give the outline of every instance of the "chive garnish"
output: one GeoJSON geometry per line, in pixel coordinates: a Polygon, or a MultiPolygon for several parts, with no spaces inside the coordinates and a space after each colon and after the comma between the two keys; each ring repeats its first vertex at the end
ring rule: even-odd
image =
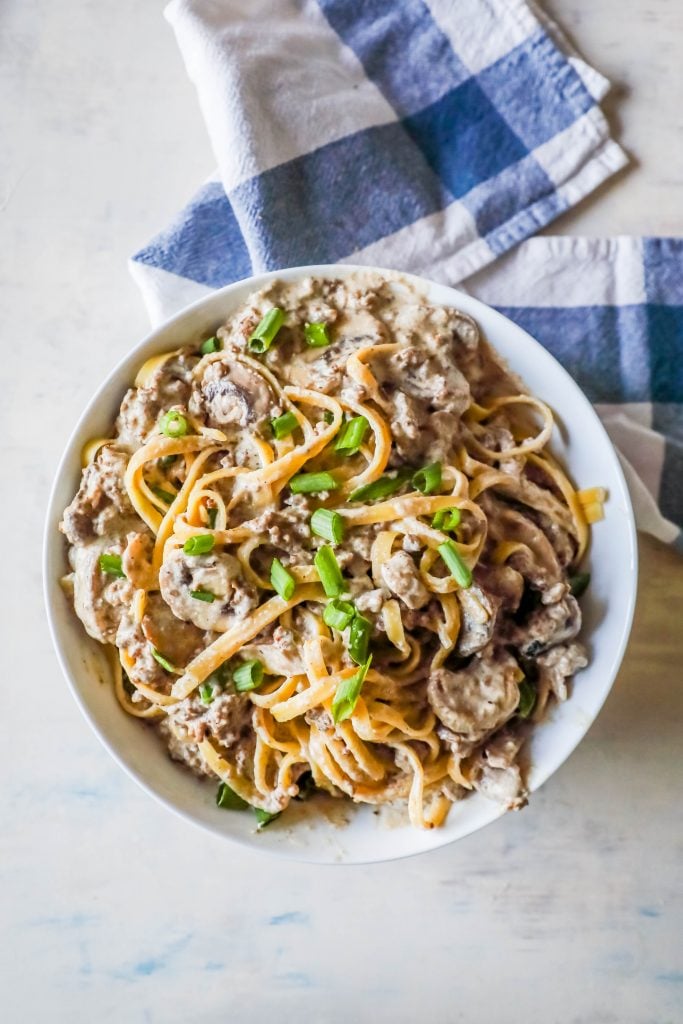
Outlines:
{"type": "Polygon", "coordinates": [[[344,537],[344,524],[343,517],[336,511],[321,508],[315,510],[310,521],[310,526],[313,533],[318,536],[331,543],[337,544],[341,543],[344,537]]]}
{"type": "Polygon", "coordinates": [[[461,519],[461,514],[459,508],[445,508],[437,511],[432,520],[432,527],[445,532],[449,532],[454,530],[459,526],[461,519]]]}
{"type": "Polygon", "coordinates": [[[200,347],[200,353],[204,355],[214,353],[222,349],[222,343],[215,335],[205,340],[200,347]]]}
{"type": "Polygon", "coordinates": [[[251,351],[257,354],[263,354],[270,348],[284,321],[284,314],[282,310],[276,307],[270,310],[266,313],[250,336],[248,342],[248,346],[251,351]]]}
{"type": "Polygon", "coordinates": [[[295,414],[291,411],[287,411],[286,413],[270,421],[273,434],[277,439],[281,439],[289,435],[296,429],[299,424],[295,414]]]}
{"type": "Polygon", "coordinates": [[[199,686],[198,691],[201,702],[206,705],[210,705],[216,696],[216,692],[213,685],[207,681],[199,686]]]}
{"type": "Polygon", "coordinates": [[[218,513],[218,507],[214,505],[207,507],[207,512],[208,522],[211,529],[215,529],[216,525],[216,521],[218,513]]]}
{"type": "Polygon", "coordinates": [[[100,569],[105,573],[120,578],[125,578],[125,574],[122,568],[122,559],[120,555],[104,553],[99,556],[98,562],[100,569]]]}
{"type": "Polygon", "coordinates": [[[149,485],[152,492],[168,505],[172,504],[177,495],[158,486],[154,485],[149,485]]]}
{"type": "Polygon", "coordinates": [[[323,612],[323,621],[331,628],[342,631],[348,626],[356,614],[354,605],[350,602],[348,602],[338,599],[333,599],[328,602],[323,612]]]}
{"type": "Polygon", "coordinates": [[[441,485],[442,475],[442,470],[441,463],[437,461],[417,471],[412,477],[412,485],[418,490],[425,495],[430,494],[437,490],[441,485]]]}
{"type": "Polygon", "coordinates": [[[528,718],[533,710],[536,703],[536,690],[526,678],[519,683],[519,702],[517,708],[517,715],[522,718],[528,718]]]}
{"type": "Polygon", "coordinates": [[[354,675],[344,680],[338,687],[332,703],[332,713],[336,724],[350,717],[354,710],[364,681],[372,661],[371,654],[354,675]]]}
{"type": "Polygon", "coordinates": [[[306,323],[304,327],[304,332],[306,343],[311,347],[324,347],[330,344],[330,339],[328,333],[327,324],[323,322],[316,322],[312,323],[306,323]]]}
{"type": "Polygon", "coordinates": [[[295,591],[296,583],[294,579],[278,558],[274,558],[271,567],[270,579],[273,586],[277,593],[286,601],[290,600],[295,591]]]}
{"type": "Polygon", "coordinates": [[[318,571],[322,585],[328,597],[339,597],[346,589],[341,570],[333,551],[329,546],[323,545],[317,552],[314,559],[315,566],[318,571]]]}
{"type": "Polygon", "coordinates": [[[241,693],[248,692],[257,688],[263,683],[264,670],[262,664],[257,658],[244,662],[237,668],[233,672],[232,678],[236,690],[241,693]]]}
{"type": "Polygon", "coordinates": [[[193,599],[202,601],[208,603],[213,603],[216,599],[216,595],[209,591],[204,590],[200,588],[200,589],[190,591],[190,595],[193,599]]]}
{"type": "Polygon", "coordinates": [[[171,673],[175,673],[176,669],[174,665],[159,652],[156,648],[152,646],[151,651],[153,657],[165,670],[171,673]]]}
{"type": "Polygon", "coordinates": [[[188,430],[188,423],[185,417],[179,412],[175,410],[169,410],[160,417],[159,424],[159,428],[162,433],[172,438],[177,438],[185,435],[188,430]]]}
{"type": "Polygon", "coordinates": [[[363,441],[369,425],[368,420],[363,416],[355,416],[348,420],[341,429],[334,447],[335,451],[339,452],[343,455],[348,456],[355,454],[359,449],[363,441]]]}
{"type": "Polygon", "coordinates": [[[266,827],[269,824],[280,816],[281,812],[269,812],[257,807],[253,807],[253,809],[257,823],[257,830],[259,831],[266,827]]]}
{"type": "Polygon", "coordinates": [[[233,810],[242,810],[247,808],[249,804],[236,794],[225,782],[221,782],[218,788],[216,796],[216,804],[221,808],[233,810]]]}
{"type": "Polygon", "coordinates": [[[184,553],[190,555],[200,555],[209,553],[214,548],[215,540],[211,534],[197,534],[190,537],[184,542],[183,549],[184,553]]]}
{"type": "Polygon", "coordinates": [[[579,598],[585,592],[591,581],[591,574],[588,572],[582,572],[574,575],[569,578],[570,592],[575,598],[579,598]]]}
{"type": "Polygon", "coordinates": [[[312,472],[295,475],[288,483],[293,494],[306,493],[318,493],[324,491],[330,491],[338,489],[339,484],[332,474],[328,472],[312,472]]]}
{"type": "Polygon", "coordinates": [[[451,574],[462,588],[469,588],[472,583],[472,572],[463,560],[452,541],[449,540],[438,546],[438,551],[441,557],[446,564],[451,574]]]}
{"type": "Polygon", "coordinates": [[[359,665],[364,664],[368,656],[370,637],[372,630],[372,623],[361,615],[356,614],[351,624],[348,649],[351,657],[354,662],[359,665]]]}

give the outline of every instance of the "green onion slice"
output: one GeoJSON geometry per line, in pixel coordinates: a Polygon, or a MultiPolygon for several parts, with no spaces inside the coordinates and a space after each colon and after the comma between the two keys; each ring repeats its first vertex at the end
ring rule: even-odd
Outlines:
{"type": "Polygon", "coordinates": [[[251,351],[257,354],[263,354],[270,348],[284,322],[284,314],[282,310],[276,307],[266,313],[250,336],[248,342],[248,346],[251,351]]]}
{"type": "Polygon", "coordinates": [[[364,664],[368,656],[370,637],[372,630],[372,623],[361,615],[357,613],[351,624],[348,649],[351,657],[354,662],[359,665],[364,664]]]}
{"type": "Polygon", "coordinates": [[[175,463],[179,457],[178,455],[174,454],[161,457],[158,461],[159,467],[166,468],[175,463]]]}
{"type": "Polygon", "coordinates": [[[412,483],[414,487],[422,493],[427,495],[435,492],[441,486],[442,476],[442,468],[441,463],[437,461],[417,471],[412,478],[412,483]]]}
{"type": "Polygon", "coordinates": [[[216,525],[216,521],[218,513],[218,507],[214,505],[207,507],[207,512],[208,522],[211,529],[215,529],[216,525]]]}
{"type": "Polygon", "coordinates": [[[243,810],[250,805],[236,794],[225,782],[221,782],[218,788],[216,796],[216,802],[219,807],[232,810],[243,810]]]}
{"type": "Polygon", "coordinates": [[[578,598],[585,592],[589,585],[591,580],[591,574],[588,572],[582,572],[574,575],[569,578],[570,592],[576,598],[578,598]]]}
{"type": "Polygon", "coordinates": [[[183,414],[175,410],[169,410],[160,417],[159,424],[159,428],[163,434],[172,438],[177,438],[185,435],[188,431],[188,422],[183,414]]]}
{"type": "Polygon", "coordinates": [[[532,712],[536,703],[536,690],[526,678],[519,683],[519,702],[517,708],[517,714],[522,718],[528,718],[532,712]]]}
{"type": "Polygon", "coordinates": [[[339,484],[332,474],[328,472],[312,472],[295,475],[288,483],[293,494],[304,493],[317,493],[325,491],[330,491],[338,489],[339,484]]]}
{"type": "Polygon", "coordinates": [[[325,410],[323,414],[323,418],[324,422],[328,424],[332,424],[334,420],[334,414],[329,410],[325,410]]]}
{"type": "Polygon", "coordinates": [[[200,347],[200,353],[204,355],[216,352],[222,350],[222,343],[215,335],[205,340],[200,347]]]}
{"type": "Polygon", "coordinates": [[[209,591],[204,590],[200,588],[200,589],[190,591],[190,595],[193,599],[202,601],[208,603],[213,603],[217,599],[215,594],[209,591]]]}
{"type": "Polygon", "coordinates": [[[341,595],[346,588],[342,573],[333,551],[329,546],[323,545],[317,552],[314,559],[314,563],[317,570],[326,595],[333,598],[341,595]]]}
{"type": "Polygon", "coordinates": [[[295,591],[296,583],[294,579],[278,558],[274,558],[271,567],[270,579],[273,586],[277,593],[286,601],[290,600],[295,591]]]}
{"type": "Polygon", "coordinates": [[[462,588],[469,588],[472,583],[472,572],[463,560],[452,541],[449,540],[438,546],[438,551],[441,557],[446,564],[451,574],[462,588]]]}
{"type": "Polygon", "coordinates": [[[177,495],[173,493],[155,485],[149,485],[152,492],[168,505],[172,504],[177,495]]]}
{"type": "Polygon", "coordinates": [[[262,664],[257,658],[244,662],[237,668],[233,671],[232,679],[237,692],[244,693],[256,689],[262,684],[264,675],[264,669],[262,664]]]}
{"type": "Polygon", "coordinates": [[[311,517],[310,524],[312,532],[316,535],[331,543],[338,544],[343,541],[345,529],[343,518],[338,512],[327,509],[320,508],[315,510],[311,517]]]}
{"type": "Polygon", "coordinates": [[[374,482],[364,485],[352,492],[349,496],[349,501],[360,501],[373,500],[390,496],[398,492],[412,476],[413,471],[409,469],[398,470],[394,476],[384,475],[374,482]]]}
{"type": "Polygon", "coordinates": [[[304,327],[304,332],[306,343],[311,347],[324,347],[330,344],[330,340],[326,323],[322,322],[306,323],[304,327]]]}
{"type": "Polygon", "coordinates": [[[176,674],[177,671],[175,666],[159,652],[156,648],[152,646],[151,651],[153,657],[165,670],[171,673],[176,674]]]}
{"type": "Polygon", "coordinates": [[[125,574],[122,568],[122,559],[120,555],[104,553],[99,556],[98,561],[100,569],[105,573],[120,578],[125,578],[125,574]]]}
{"type": "Polygon", "coordinates": [[[217,695],[217,691],[211,683],[207,681],[199,686],[198,691],[201,702],[206,705],[210,705],[217,695]]]}
{"type": "Polygon", "coordinates": [[[190,537],[184,542],[183,549],[184,553],[190,555],[201,555],[209,553],[215,547],[215,540],[212,534],[197,534],[190,537]]]}
{"type": "Polygon", "coordinates": [[[253,807],[253,809],[257,823],[257,830],[259,831],[265,827],[280,816],[281,812],[269,812],[257,807],[253,807]]]}
{"type": "Polygon", "coordinates": [[[355,416],[350,419],[342,426],[336,442],[334,446],[334,450],[348,456],[355,454],[359,450],[369,426],[368,420],[363,416],[355,416]]]}
{"type": "Polygon", "coordinates": [[[347,627],[354,617],[356,613],[355,607],[351,602],[347,602],[339,599],[333,599],[328,602],[323,612],[323,621],[331,628],[342,631],[347,627]]]}
{"type": "Polygon", "coordinates": [[[333,720],[338,723],[350,717],[354,710],[364,681],[372,661],[372,656],[369,656],[365,662],[354,675],[346,679],[338,686],[332,705],[333,720]]]}
{"type": "Polygon", "coordinates": [[[270,421],[272,431],[276,439],[281,439],[289,435],[299,426],[297,418],[291,410],[278,417],[270,421]]]}
{"type": "Polygon", "coordinates": [[[445,532],[449,532],[454,530],[459,526],[461,519],[461,514],[459,508],[443,508],[436,512],[432,520],[432,527],[445,532]]]}

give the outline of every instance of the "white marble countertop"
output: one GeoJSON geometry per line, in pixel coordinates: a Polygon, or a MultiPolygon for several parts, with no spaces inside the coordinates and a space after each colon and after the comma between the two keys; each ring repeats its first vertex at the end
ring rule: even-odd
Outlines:
{"type": "MultiPolygon", "coordinates": [[[[127,273],[126,258],[169,218],[213,165],[204,131],[170,31],[161,18],[162,0],[97,4],[84,0],[23,0],[0,11],[2,61],[0,187],[4,479],[13,485],[3,504],[3,699],[0,970],[1,1018],[9,1024],[49,1021],[147,1022],[386,1021],[664,1024],[682,1020],[680,762],[682,564],[652,542],[643,544],[643,578],[634,639],[613,694],[584,744],[523,811],[450,848],[406,862],[347,869],[298,866],[247,853],[193,829],[154,803],[122,773],[86,727],[61,677],[44,622],[40,575],[41,524],[51,475],[74,419],[105,372],[147,328],[142,303],[127,273]]],[[[683,127],[683,10],[678,0],[552,0],[551,8],[588,60],[619,84],[607,109],[635,165],[549,232],[683,234],[683,185],[679,168],[683,127]]]]}

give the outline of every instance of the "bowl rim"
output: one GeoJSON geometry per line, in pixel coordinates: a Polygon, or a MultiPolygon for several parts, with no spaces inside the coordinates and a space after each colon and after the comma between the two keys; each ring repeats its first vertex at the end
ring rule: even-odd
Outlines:
{"type": "Polygon", "coordinates": [[[59,665],[72,696],[91,729],[114,760],[133,781],[158,803],[194,826],[246,849],[300,863],[350,865],[388,862],[428,853],[465,838],[504,816],[507,810],[493,803],[485,821],[472,823],[453,837],[439,828],[426,833],[434,840],[424,848],[400,850],[390,855],[331,858],[308,855],[305,848],[288,849],[284,841],[279,847],[261,846],[251,837],[228,833],[157,791],[100,729],[86,699],[80,693],[67,663],[59,624],[53,609],[50,574],[53,548],[64,541],[55,528],[63,510],[57,501],[61,478],[70,468],[78,436],[99,402],[111,389],[112,383],[131,359],[161,339],[164,334],[188,316],[241,290],[257,291],[274,280],[300,280],[307,276],[326,277],[349,276],[355,272],[375,273],[396,280],[406,280],[423,290],[435,287],[445,289],[452,295],[455,309],[462,300],[465,306],[475,307],[475,312],[465,311],[476,320],[478,308],[503,329],[524,337],[525,344],[537,349],[553,362],[560,378],[578,393],[591,420],[591,429],[597,430],[610,453],[624,503],[629,550],[627,560],[631,567],[629,591],[617,641],[613,645],[612,664],[609,681],[604,683],[601,699],[594,704],[590,719],[575,740],[566,747],[561,757],[535,776],[529,792],[536,792],[564,764],[591,729],[611,691],[625,654],[634,618],[638,580],[638,551],[635,518],[628,488],[618,454],[594,408],[576,381],[551,353],[523,328],[493,307],[455,287],[414,274],[371,265],[341,263],[307,265],[263,272],[214,290],[190,303],[153,328],[118,359],[84,407],[67,439],[50,488],[43,533],[42,568],[43,596],[50,635],[59,665]]]}

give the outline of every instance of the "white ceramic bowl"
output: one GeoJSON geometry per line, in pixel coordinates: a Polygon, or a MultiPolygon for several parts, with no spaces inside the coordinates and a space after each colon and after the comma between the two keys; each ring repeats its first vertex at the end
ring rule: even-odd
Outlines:
{"type": "MultiPolygon", "coordinates": [[[[347,266],[312,266],[265,274],[231,285],[188,307],[139,343],[105,380],[79,420],[60,463],[49,504],[44,547],[44,583],[48,618],[60,663],[77,703],[109,752],[146,791],[186,819],[228,839],[284,857],[313,862],[373,862],[402,857],[442,846],[481,828],[501,815],[501,808],[476,793],[453,807],[445,827],[422,832],[392,820],[391,828],[366,805],[345,812],[346,824],[327,814],[312,814],[307,804],[295,801],[279,821],[256,835],[252,814],[225,811],[215,807],[215,786],[202,784],[168,757],[152,732],[120,709],[111,687],[108,665],[101,646],[88,638],[61,591],[58,580],[66,570],[65,543],[57,528],[62,512],[79,486],[81,449],[86,439],[107,434],[124,393],[142,362],[153,354],[210,336],[252,293],[274,278],[297,280],[308,275],[345,277],[358,268],[347,266]]],[[[593,582],[582,601],[584,620],[582,639],[590,652],[590,665],[577,676],[570,700],[554,710],[549,719],[535,730],[531,743],[530,790],[535,791],[569,756],[595,719],[613,683],[627,643],[634,608],[637,578],[637,550],[632,508],[617,456],[595,412],[574,381],[545,349],[511,321],[476,300],[449,287],[414,278],[433,302],[458,307],[476,320],[491,343],[535,393],[554,409],[558,423],[552,445],[580,486],[603,485],[609,491],[605,520],[594,527],[589,562],[593,582]]]]}

